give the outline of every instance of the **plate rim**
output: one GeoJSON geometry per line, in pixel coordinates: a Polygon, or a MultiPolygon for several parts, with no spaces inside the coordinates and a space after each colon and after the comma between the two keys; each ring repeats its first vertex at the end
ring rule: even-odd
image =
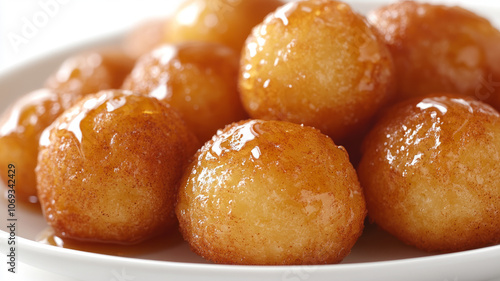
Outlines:
{"type": "MultiPolygon", "coordinates": [[[[15,242],[20,244],[17,246],[25,253],[27,248],[34,252],[39,252],[43,251],[44,256],[48,253],[55,255],[62,254],[62,255],[69,254],[73,257],[82,257],[86,259],[90,259],[94,262],[98,262],[98,259],[106,259],[117,262],[131,263],[149,266],[180,266],[199,267],[199,269],[214,269],[214,267],[228,269],[234,269],[239,271],[258,270],[290,269],[296,267],[315,267],[325,269],[337,268],[340,270],[344,268],[347,269],[354,267],[378,267],[397,266],[409,264],[437,262],[443,259],[447,260],[465,258],[474,258],[478,256],[497,256],[500,260],[500,244],[462,251],[457,252],[437,254],[429,256],[398,259],[393,260],[352,263],[305,265],[237,265],[209,263],[194,263],[171,261],[164,261],[127,257],[116,256],[77,250],[48,245],[29,239],[17,236],[15,242]]],[[[8,233],[0,229],[0,240],[7,241],[8,233]]],[[[0,247],[0,252],[4,253],[0,247]]]]}

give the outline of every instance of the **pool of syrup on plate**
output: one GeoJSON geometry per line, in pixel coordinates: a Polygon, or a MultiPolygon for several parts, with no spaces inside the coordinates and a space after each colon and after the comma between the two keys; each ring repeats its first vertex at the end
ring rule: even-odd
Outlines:
{"type": "Polygon", "coordinates": [[[125,257],[133,257],[164,250],[184,242],[181,235],[177,230],[168,234],[160,235],[136,244],[129,245],[93,242],[70,239],[57,236],[51,227],[47,227],[36,236],[36,241],[45,244],[63,248],[76,250],[95,253],[125,257]]]}

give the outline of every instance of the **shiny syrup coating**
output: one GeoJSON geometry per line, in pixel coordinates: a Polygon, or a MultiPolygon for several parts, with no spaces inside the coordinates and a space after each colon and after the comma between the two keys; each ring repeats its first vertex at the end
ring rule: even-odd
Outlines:
{"type": "Polygon", "coordinates": [[[175,45],[165,45],[140,58],[130,75],[126,80],[122,88],[141,94],[157,98],[161,101],[170,105],[180,113],[190,129],[195,133],[200,141],[204,142],[210,139],[218,130],[233,122],[245,119],[247,115],[241,103],[237,87],[238,63],[238,55],[229,48],[221,44],[202,42],[191,42],[175,45]]]}
{"type": "Polygon", "coordinates": [[[379,30],[393,57],[398,77],[398,99],[402,100],[413,97],[439,92],[460,93],[486,102],[500,110],[500,47],[500,33],[488,20],[460,7],[452,7],[408,1],[404,1],[382,7],[372,12],[368,16],[369,21],[379,30]]]}
{"type": "Polygon", "coordinates": [[[326,0],[309,0],[289,3],[267,16],[264,22],[254,28],[252,33],[246,42],[242,57],[239,82],[239,86],[245,108],[253,118],[283,120],[315,127],[331,137],[337,142],[360,133],[366,128],[377,111],[390,99],[394,87],[393,66],[389,52],[376,33],[361,15],[357,14],[345,3],[326,0]]]}
{"type": "Polygon", "coordinates": [[[16,180],[15,184],[16,198],[24,201],[37,202],[35,169],[38,155],[38,145],[40,136],[45,128],[49,126],[69,105],[64,103],[60,96],[51,90],[45,89],[40,89],[29,93],[18,100],[7,109],[2,115],[0,119],[0,175],[6,186],[8,186],[9,164],[14,164],[15,168],[15,176],[16,180]]]}
{"type": "Polygon", "coordinates": [[[385,114],[366,138],[364,144],[364,153],[358,171],[359,177],[365,193],[369,216],[374,222],[406,243],[428,251],[458,251],[500,243],[500,114],[487,104],[457,95],[433,95],[421,98],[415,98],[395,106],[385,114]]]}
{"type": "Polygon", "coordinates": [[[273,11],[284,2],[276,0],[188,0],[176,11],[171,21],[165,25],[165,42],[180,43],[188,41],[199,41],[220,43],[232,48],[238,55],[241,51],[245,41],[254,26],[261,22],[267,14],[273,11]]]}
{"type": "Polygon", "coordinates": [[[62,98],[73,104],[86,95],[96,93],[101,90],[120,88],[125,78],[130,72],[135,61],[118,48],[109,48],[99,50],[85,52],[71,57],[65,60],[56,72],[48,78],[45,84],[46,87],[60,93],[62,98]]]}
{"type": "Polygon", "coordinates": [[[198,148],[198,142],[175,111],[153,98],[132,94],[131,92],[115,90],[102,92],[86,97],[59,117],[41,136],[38,164],[36,169],[38,184],[37,188],[43,212],[48,223],[59,237],[98,242],[115,243],[136,243],[171,228],[175,223],[174,207],[179,179],[188,160],[198,148]]]}
{"type": "Polygon", "coordinates": [[[38,142],[42,131],[54,121],[56,117],[86,95],[104,89],[120,87],[125,77],[130,71],[133,65],[133,60],[117,49],[108,49],[79,54],[64,61],[58,71],[49,78],[46,83],[47,88],[34,91],[19,99],[10,109],[3,113],[0,123],[0,164],[4,164],[0,169],[4,182],[8,185],[8,163],[16,164],[16,197],[25,201],[36,202],[36,178],[34,170],[37,164],[38,150],[38,142]]]}
{"type": "Polygon", "coordinates": [[[340,262],[348,253],[361,233],[366,212],[364,198],[354,169],[349,162],[347,152],[340,146],[336,146],[330,138],[313,128],[282,121],[249,120],[232,124],[222,130],[201,148],[184,174],[179,191],[176,212],[184,239],[189,242],[194,252],[211,261],[229,264],[316,264],[340,262]]]}

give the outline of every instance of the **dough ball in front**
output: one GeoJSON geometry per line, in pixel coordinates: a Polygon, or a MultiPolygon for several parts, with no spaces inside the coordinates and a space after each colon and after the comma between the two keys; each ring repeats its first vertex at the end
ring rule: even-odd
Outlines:
{"type": "Polygon", "coordinates": [[[188,159],[192,156],[198,147],[198,142],[175,111],[153,98],[135,95],[130,92],[116,90],[103,92],[88,96],[62,114],[41,136],[37,171],[38,193],[44,216],[57,235],[64,238],[112,243],[135,243],[168,230],[175,224],[174,204],[176,199],[178,183],[188,159]]]}
{"type": "Polygon", "coordinates": [[[216,263],[235,264],[283,265],[292,264],[319,264],[340,262],[349,252],[361,233],[366,212],[364,199],[356,174],[343,147],[336,146],[330,138],[313,128],[282,121],[270,121],[250,120],[232,124],[223,129],[200,149],[185,173],[180,187],[176,211],[182,234],[197,254],[216,263]]]}
{"type": "Polygon", "coordinates": [[[409,100],[395,106],[385,114],[365,140],[362,159],[358,169],[359,177],[365,193],[369,217],[384,229],[406,243],[428,251],[458,251],[490,245],[500,242],[500,114],[487,104],[468,98],[457,95],[443,95],[439,94],[409,100]]]}

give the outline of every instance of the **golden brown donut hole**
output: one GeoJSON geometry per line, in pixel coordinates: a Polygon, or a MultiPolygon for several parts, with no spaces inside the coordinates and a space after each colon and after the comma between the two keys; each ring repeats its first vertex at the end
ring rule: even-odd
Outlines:
{"type": "Polygon", "coordinates": [[[364,152],[358,171],[359,177],[365,193],[369,217],[380,226],[406,243],[428,251],[458,251],[500,243],[500,114],[487,104],[457,95],[433,95],[427,97],[411,99],[395,106],[385,114],[365,140],[364,145],[364,152]]]}
{"type": "Polygon", "coordinates": [[[247,120],[232,124],[220,131],[198,151],[183,177],[180,188],[176,212],[184,239],[190,244],[194,252],[211,261],[229,264],[318,264],[339,262],[347,255],[362,231],[366,211],[363,197],[354,168],[349,162],[347,152],[340,146],[336,146],[330,138],[313,128],[282,121],[247,120]]]}
{"type": "Polygon", "coordinates": [[[36,181],[35,168],[37,163],[39,138],[45,128],[49,126],[69,105],[64,104],[59,95],[48,89],[38,89],[20,98],[3,113],[0,119],[0,175],[6,186],[11,178],[8,177],[8,165],[12,163],[15,167],[15,190],[16,198],[25,201],[36,202],[36,181]]]}
{"type": "Polygon", "coordinates": [[[1,157],[0,164],[3,164],[0,171],[4,171],[1,177],[7,185],[8,181],[7,174],[8,164],[13,163],[16,167],[16,196],[22,200],[36,202],[36,178],[34,170],[37,164],[38,150],[38,141],[43,130],[53,122],[64,110],[69,108],[84,96],[102,89],[116,88],[120,87],[125,77],[130,71],[133,65],[133,60],[117,49],[110,48],[97,51],[90,51],[79,54],[65,60],[57,71],[46,82],[46,88],[34,91],[21,98],[4,113],[0,122],[0,153],[1,157]]]}
{"type": "Polygon", "coordinates": [[[389,52],[376,33],[367,23],[364,17],[356,13],[345,3],[327,0],[309,0],[288,3],[266,17],[263,23],[256,26],[246,42],[242,55],[239,83],[243,104],[251,117],[269,120],[283,120],[315,127],[331,137],[337,142],[361,133],[366,129],[375,114],[391,97],[393,88],[393,65],[389,52]]]}
{"type": "Polygon", "coordinates": [[[177,109],[189,127],[197,136],[200,141],[204,142],[208,140],[220,129],[233,122],[245,119],[247,115],[241,103],[237,88],[238,62],[238,55],[229,48],[221,44],[202,42],[192,42],[175,45],[165,45],[160,47],[140,58],[129,77],[125,81],[123,88],[141,94],[155,97],[177,109]]]}
{"type": "Polygon", "coordinates": [[[58,117],[54,123],[44,131],[41,138],[38,165],[36,169],[38,184],[37,188],[44,216],[57,235],[64,238],[112,243],[135,243],[172,228],[176,221],[174,211],[178,182],[188,160],[198,147],[198,142],[175,111],[153,98],[132,94],[130,91],[103,91],[88,96],[58,117]]]}
{"type": "Polygon", "coordinates": [[[384,40],[393,56],[398,78],[398,99],[403,100],[409,98],[437,92],[445,92],[458,93],[469,96],[488,103],[500,110],[500,32],[486,19],[460,7],[452,7],[409,1],[405,1],[382,7],[370,13],[368,18],[383,36],[384,40]]]}
{"type": "Polygon", "coordinates": [[[241,51],[244,43],[254,26],[261,22],[267,14],[273,11],[283,3],[277,0],[213,0],[209,1],[203,0],[189,0],[184,2],[175,13],[170,22],[165,25],[165,42],[178,43],[189,41],[199,41],[220,43],[232,48],[238,55],[241,51]]]}

